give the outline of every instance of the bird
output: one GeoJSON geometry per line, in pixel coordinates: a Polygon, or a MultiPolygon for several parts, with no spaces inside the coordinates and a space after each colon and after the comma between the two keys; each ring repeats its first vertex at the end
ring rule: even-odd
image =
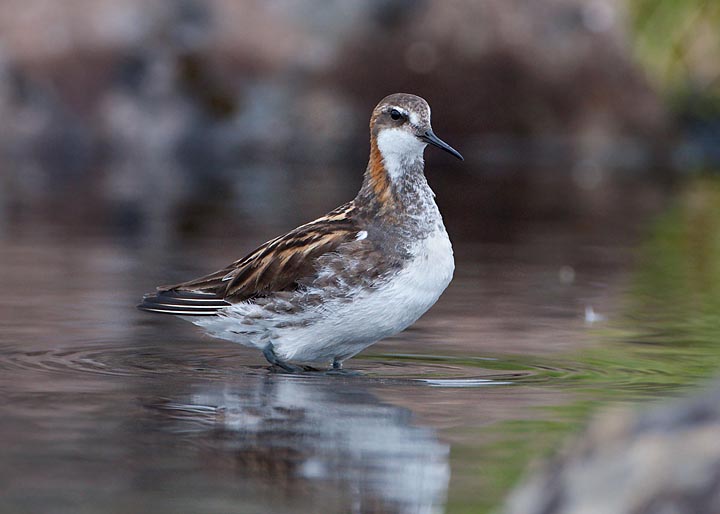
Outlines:
{"type": "Polygon", "coordinates": [[[431,144],[464,161],[462,155],[432,132],[430,107],[423,98],[409,93],[394,93],[382,99],[373,110],[370,119],[370,154],[360,190],[355,198],[325,215],[266,242],[244,257],[214,273],[178,284],[158,287],[155,292],[146,294],[137,307],[144,311],[174,315],[194,323],[211,336],[261,350],[273,371],[301,374],[310,370],[341,374],[353,372],[343,369],[343,363],[379,340],[403,331],[434,305],[451,281],[455,266],[452,246],[441,215],[424,173],[424,149],[431,144]]]}

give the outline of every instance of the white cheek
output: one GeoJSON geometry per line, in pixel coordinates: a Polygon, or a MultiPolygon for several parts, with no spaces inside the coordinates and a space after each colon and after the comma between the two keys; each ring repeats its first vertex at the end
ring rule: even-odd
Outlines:
{"type": "Polygon", "coordinates": [[[390,128],[381,130],[377,137],[377,143],[386,168],[391,179],[398,179],[403,173],[403,169],[407,163],[414,162],[422,159],[422,154],[426,144],[414,135],[404,130],[396,128],[390,128]]]}

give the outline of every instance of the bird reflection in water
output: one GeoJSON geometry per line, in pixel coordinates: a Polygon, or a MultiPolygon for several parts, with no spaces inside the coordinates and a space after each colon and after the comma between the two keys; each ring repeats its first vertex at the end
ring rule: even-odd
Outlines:
{"type": "MultiPolygon", "coordinates": [[[[449,480],[449,446],[439,442],[433,430],[412,425],[412,413],[406,409],[383,403],[356,380],[347,381],[280,375],[244,376],[242,383],[200,383],[182,399],[166,399],[145,404],[159,415],[162,429],[188,439],[213,466],[222,466],[221,461],[231,461],[230,469],[244,480],[257,482],[274,492],[273,504],[290,503],[296,506],[312,497],[312,504],[322,497],[323,512],[437,513],[443,511],[449,480]]],[[[251,498],[255,504],[264,498],[251,498]]]]}

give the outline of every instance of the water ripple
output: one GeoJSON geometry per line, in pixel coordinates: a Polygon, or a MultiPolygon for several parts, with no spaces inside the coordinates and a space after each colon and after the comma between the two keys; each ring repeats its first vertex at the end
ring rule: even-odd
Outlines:
{"type": "MultiPolygon", "coordinates": [[[[538,385],[555,385],[612,383],[614,387],[634,388],[651,386],[656,382],[661,383],[666,374],[662,369],[634,368],[618,365],[609,366],[602,363],[591,365],[560,359],[553,361],[548,358],[507,356],[502,358],[488,357],[465,357],[419,354],[383,354],[362,357],[351,361],[351,368],[361,371],[362,377],[329,377],[321,373],[307,373],[302,376],[308,379],[381,381],[386,382],[399,382],[449,388],[472,388],[515,384],[538,385]]],[[[117,347],[106,344],[95,344],[72,348],[60,348],[30,351],[7,349],[0,354],[0,370],[27,370],[44,373],[145,377],[149,376],[182,374],[201,379],[225,380],[239,374],[268,374],[268,368],[253,355],[241,349],[218,347],[187,348],[152,346],[117,347]]]]}

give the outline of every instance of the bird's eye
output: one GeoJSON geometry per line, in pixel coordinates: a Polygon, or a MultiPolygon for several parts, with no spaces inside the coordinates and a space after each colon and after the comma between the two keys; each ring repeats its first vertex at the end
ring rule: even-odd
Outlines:
{"type": "Polygon", "coordinates": [[[402,113],[396,109],[392,109],[390,112],[390,117],[394,120],[396,121],[402,119],[403,117],[402,113]]]}

